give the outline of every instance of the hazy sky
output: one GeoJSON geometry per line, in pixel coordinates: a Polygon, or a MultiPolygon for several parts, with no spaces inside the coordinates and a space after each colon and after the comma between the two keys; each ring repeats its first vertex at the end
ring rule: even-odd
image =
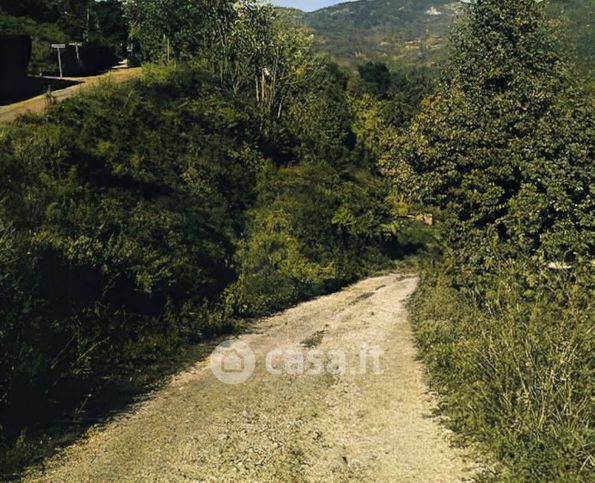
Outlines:
{"type": "Polygon", "coordinates": [[[279,6],[297,8],[304,11],[312,11],[317,10],[321,8],[339,3],[346,1],[347,0],[271,0],[272,4],[279,6]]]}

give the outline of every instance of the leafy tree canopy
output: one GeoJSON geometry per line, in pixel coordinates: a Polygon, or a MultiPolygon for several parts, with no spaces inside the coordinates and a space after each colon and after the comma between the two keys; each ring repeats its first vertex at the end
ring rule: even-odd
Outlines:
{"type": "Polygon", "coordinates": [[[449,241],[459,259],[485,263],[496,252],[514,254],[520,251],[546,258],[577,258],[593,250],[593,200],[590,191],[594,184],[592,166],[594,139],[593,101],[575,88],[569,66],[559,49],[558,38],[544,14],[544,5],[533,0],[483,0],[470,7],[467,15],[454,32],[452,40],[453,52],[438,93],[428,100],[407,133],[402,137],[398,155],[392,165],[393,174],[397,174],[401,162],[409,165],[422,176],[423,200],[435,203],[446,211],[449,241]]]}

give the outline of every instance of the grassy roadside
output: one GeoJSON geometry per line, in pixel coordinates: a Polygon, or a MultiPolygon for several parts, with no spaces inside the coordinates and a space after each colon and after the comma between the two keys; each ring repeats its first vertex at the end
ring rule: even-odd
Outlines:
{"type": "Polygon", "coordinates": [[[498,462],[493,478],[499,481],[552,481],[577,482],[588,481],[594,470],[594,409],[592,403],[595,338],[593,334],[593,303],[587,283],[589,273],[549,273],[543,270],[531,272],[528,266],[517,263],[504,265],[485,290],[459,288],[452,282],[457,278],[443,262],[433,261],[425,264],[421,285],[411,305],[413,321],[423,360],[429,369],[433,386],[441,395],[441,410],[447,415],[453,430],[465,441],[477,443],[498,462]]]}
{"type": "MultiPolygon", "coordinates": [[[[161,353],[153,352],[146,357],[130,361],[117,372],[96,382],[88,396],[73,412],[65,410],[61,417],[51,421],[46,421],[26,430],[10,445],[0,446],[0,481],[19,481],[23,470],[30,466],[50,457],[62,448],[72,444],[82,437],[90,427],[107,423],[114,417],[127,411],[140,401],[144,401],[170,381],[172,376],[186,370],[201,361],[209,357],[214,348],[226,338],[252,331],[257,318],[234,319],[222,323],[222,328],[197,343],[191,344],[179,344],[170,347],[160,346],[161,353]]],[[[373,276],[398,270],[415,271],[420,264],[417,256],[407,256],[401,259],[391,261],[382,267],[378,267],[362,277],[373,276]]],[[[327,295],[335,291],[339,291],[357,280],[350,280],[336,285],[333,290],[325,290],[315,293],[309,297],[303,296],[298,301],[284,304],[279,313],[311,299],[327,295]]],[[[221,313],[212,310],[204,317],[220,319],[225,316],[221,313]]],[[[276,312],[270,312],[268,316],[276,312]]]]}
{"type": "Polygon", "coordinates": [[[203,342],[186,346],[182,346],[164,353],[162,357],[144,360],[138,367],[131,364],[121,370],[119,374],[97,382],[88,396],[74,411],[64,411],[60,418],[38,424],[23,431],[16,441],[0,448],[0,481],[20,481],[22,470],[30,465],[38,463],[79,439],[92,426],[105,424],[118,415],[128,410],[135,404],[146,399],[170,380],[171,376],[185,370],[208,356],[213,349],[226,336],[220,335],[203,342]]]}
{"type": "MultiPolygon", "coordinates": [[[[420,245],[405,232],[397,241],[390,231],[392,216],[384,201],[388,184],[376,176],[360,145],[351,143],[351,121],[344,84],[332,77],[333,67],[325,64],[319,73],[327,73],[332,116],[319,121],[338,133],[330,146],[295,136],[279,139],[259,128],[257,107],[248,98],[234,97],[208,72],[189,65],[150,69],[147,75],[126,85],[106,84],[49,109],[45,116],[28,116],[2,126],[0,138],[0,172],[11,182],[0,191],[0,299],[0,474],[11,474],[45,453],[47,426],[56,426],[53,441],[81,428],[76,419],[89,420],[89,409],[99,400],[98,419],[110,412],[111,401],[102,401],[102,396],[137,369],[168,359],[182,347],[209,340],[222,332],[236,329],[236,320],[265,315],[355,281],[420,245]],[[345,122],[337,126],[334,114],[344,109],[345,122]],[[278,158],[285,151],[291,163],[278,158]]],[[[298,129],[295,119],[281,119],[276,129],[298,129]]]]}
{"type": "MultiPolygon", "coordinates": [[[[44,81],[45,78],[29,78],[29,82],[41,84],[45,82],[56,84],[62,82],[67,86],[58,88],[52,87],[51,103],[58,103],[84,92],[94,88],[96,89],[108,83],[121,84],[141,77],[142,68],[133,68],[117,70],[112,70],[106,73],[90,77],[67,78],[63,80],[51,78],[44,81]]],[[[15,120],[20,116],[27,114],[36,114],[43,113],[51,102],[47,94],[42,94],[34,97],[3,106],[0,106],[0,123],[7,123],[15,120]]]]}

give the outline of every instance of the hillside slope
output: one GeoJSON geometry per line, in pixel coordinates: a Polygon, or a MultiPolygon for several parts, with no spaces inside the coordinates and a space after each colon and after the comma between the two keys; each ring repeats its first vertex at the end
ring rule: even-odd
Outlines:
{"type": "MultiPolygon", "coordinates": [[[[317,36],[319,48],[330,53],[342,65],[352,65],[369,60],[382,60],[391,65],[402,64],[435,65],[444,59],[449,29],[459,10],[465,7],[460,2],[449,0],[362,0],[337,5],[307,14],[296,10],[288,11],[289,16],[311,29],[317,36]]],[[[592,69],[595,62],[592,46],[595,42],[595,24],[593,20],[595,8],[595,0],[554,0],[549,8],[553,18],[561,17],[580,61],[588,69],[592,69]]]]}
{"type": "Polygon", "coordinates": [[[314,12],[303,14],[302,18],[303,24],[312,29],[319,39],[319,47],[334,56],[341,64],[347,64],[374,59],[381,59],[390,64],[400,63],[433,64],[443,58],[448,30],[459,7],[456,2],[445,0],[364,0],[341,4],[314,12]]]}

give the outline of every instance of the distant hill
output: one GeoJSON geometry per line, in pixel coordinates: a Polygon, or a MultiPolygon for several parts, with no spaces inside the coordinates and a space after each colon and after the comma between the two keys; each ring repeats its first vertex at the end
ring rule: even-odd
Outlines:
{"type": "MultiPolygon", "coordinates": [[[[285,14],[311,29],[316,34],[318,46],[332,55],[339,63],[351,66],[369,60],[383,60],[390,65],[403,64],[426,65],[430,66],[438,64],[445,58],[448,32],[457,12],[464,8],[460,1],[444,0],[361,0],[341,4],[310,13],[305,13],[298,10],[285,10],[285,14]]],[[[595,44],[594,0],[554,0],[549,8],[554,16],[564,15],[568,22],[570,39],[575,47],[582,63],[592,69],[595,64],[593,48],[595,44]]]]}

